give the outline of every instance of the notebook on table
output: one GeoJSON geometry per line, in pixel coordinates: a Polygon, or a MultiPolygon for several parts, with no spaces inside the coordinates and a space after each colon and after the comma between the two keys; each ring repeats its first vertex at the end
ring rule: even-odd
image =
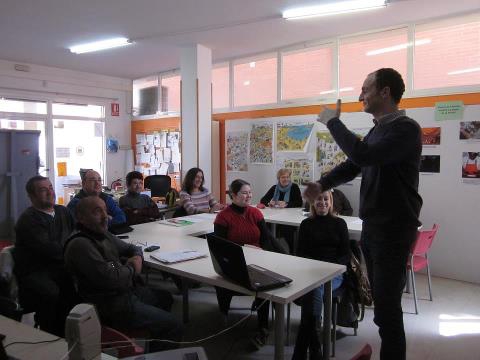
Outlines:
{"type": "Polygon", "coordinates": [[[184,261],[191,260],[199,258],[207,257],[207,254],[195,250],[187,249],[174,251],[166,252],[155,252],[149,255],[154,259],[163,263],[170,264],[176,263],[184,261]]]}
{"type": "Polygon", "coordinates": [[[247,265],[244,255],[242,246],[212,234],[207,234],[208,245],[212,260],[215,272],[222,276],[251,290],[256,291],[262,291],[282,287],[291,282],[292,279],[254,264],[247,265]]]}

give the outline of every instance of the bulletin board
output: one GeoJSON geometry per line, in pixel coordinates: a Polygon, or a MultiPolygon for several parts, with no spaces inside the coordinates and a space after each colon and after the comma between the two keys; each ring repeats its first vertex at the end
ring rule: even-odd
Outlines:
{"type": "Polygon", "coordinates": [[[135,157],[135,170],[141,172],[144,176],[157,175],[169,175],[172,180],[172,187],[180,191],[181,184],[180,180],[181,168],[181,147],[180,124],[180,118],[176,117],[172,118],[145,120],[134,120],[131,124],[131,142],[135,157]]]}

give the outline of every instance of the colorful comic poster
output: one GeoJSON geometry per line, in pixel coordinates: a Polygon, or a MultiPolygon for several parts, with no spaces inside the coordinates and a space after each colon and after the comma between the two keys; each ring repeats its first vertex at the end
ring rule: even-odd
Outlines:
{"type": "Polygon", "coordinates": [[[250,163],[261,164],[273,164],[273,124],[252,124],[250,135],[250,163]]]}
{"type": "Polygon", "coordinates": [[[441,140],[441,127],[430,127],[426,128],[422,128],[422,145],[439,145],[441,140]]]}
{"type": "Polygon", "coordinates": [[[300,124],[302,123],[282,122],[277,122],[277,152],[286,151],[300,151],[305,152],[313,127],[314,123],[308,123],[300,124]]]}
{"type": "Polygon", "coordinates": [[[227,134],[227,144],[226,148],[227,154],[227,171],[248,171],[248,161],[247,157],[248,153],[248,132],[231,132],[227,134]]]}
{"type": "MultiPolygon", "coordinates": [[[[336,166],[345,161],[347,158],[344,152],[340,148],[333,138],[329,131],[318,131],[316,134],[317,139],[316,156],[316,160],[318,165],[319,175],[326,173],[330,171],[336,166]]],[[[367,134],[370,129],[368,128],[363,128],[361,129],[354,129],[353,131],[361,140],[367,134]]]]}
{"type": "Polygon", "coordinates": [[[460,122],[460,129],[459,136],[460,140],[474,140],[479,141],[480,139],[480,121],[469,121],[467,122],[460,122]]]}
{"type": "Polygon", "coordinates": [[[277,171],[282,168],[289,169],[291,172],[291,180],[298,185],[301,186],[313,181],[313,154],[308,153],[306,154],[288,154],[285,153],[281,154],[277,154],[276,163],[276,169],[277,171]]]}

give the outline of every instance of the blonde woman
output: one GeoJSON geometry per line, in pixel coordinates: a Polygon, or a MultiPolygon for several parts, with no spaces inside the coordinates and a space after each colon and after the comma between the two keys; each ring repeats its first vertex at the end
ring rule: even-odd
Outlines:
{"type": "Polygon", "coordinates": [[[260,202],[266,206],[285,208],[301,207],[303,203],[301,193],[298,185],[291,181],[291,172],[289,169],[285,169],[281,168],[277,173],[277,184],[272,186],[266,194],[262,198],[260,202]]]}
{"type": "MultiPolygon", "coordinates": [[[[338,264],[347,265],[350,261],[350,251],[348,229],[345,221],[333,214],[333,199],[331,191],[326,191],[317,196],[311,207],[312,216],[302,221],[299,231],[299,243],[297,256],[338,264]]],[[[301,321],[295,345],[294,353],[292,359],[297,360],[306,359],[308,349],[311,359],[320,359],[321,350],[319,345],[321,344],[317,330],[320,329],[324,290],[322,285],[304,296],[301,300],[302,305],[301,316],[301,321]]],[[[332,280],[332,290],[339,288],[343,282],[343,276],[339,275],[332,280]]]]}

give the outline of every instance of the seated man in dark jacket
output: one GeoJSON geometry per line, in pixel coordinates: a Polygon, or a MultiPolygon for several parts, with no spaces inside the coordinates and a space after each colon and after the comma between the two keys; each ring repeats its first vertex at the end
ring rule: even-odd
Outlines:
{"type": "Polygon", "coordinates": [[[33,206],[25,210],[15,225],[16,236],[15,249],[13,254],[15,263],[14,270],[18,280],[20,301],[24,307],[34,310],[41,329],[58,336],[63,336],[66,316],[76,302],[76,298],[72,280],[64,267],[63,248],[64,243],[73,229],[73,219],[68,209],[60,205],[55,205],[55,192],[49,179],[41,176],[35,176],[26,183],[26,190],[33,206]]]}
{"type": "Polygon", "coordinates": [[[99,173],[91,169],[87,170],[82,180],[82,190],[68,203],[67,208],[71,211],[73,216],[75,216],[75,207],[82,198],[89,196],[97,196],[105,202],[108,218],[108,226],[126,223],[126,217],[123,211],[121,210],[112,197],[102,192],[102,179],[99,173]]]}
{"type": "Polygon", "coordinates": [[[119,199],[119,205],[126,215],[128,224],[131,225],[149,222],[159,218],[160,216],[159,210],[155,202],[147,195],[141,193],[143,190],[143,175],[137,171],[132,171],[127,174],[126,179],[128,190],[127,194],[123,196],[119,199]]]}
{"type": "MultiPolygon", "coordinates": [[[[133,329],[141,329],[148,330],[152,338],[180,341],[182,333],[182,324],[169,312],[172,302],[172,296],[167,292],[153,291],[138,284],[143,261],[141,248],[124,242],[107,231],[107,221],[108,217],[105,204],[99,197],[91,196],[79,201],[76,208],[77,227],[78,231],[72,234],[65,246],[65,263],[77,282],[78,290],[83,301],[95,304],[102,323],[122,331],[133,329]],[[126,262],[122,262],[121,258],[126,258],[126,262]]],[[[164,343],[152,342],[150,348],[153,352],[169,347],[164,343]]]]}

